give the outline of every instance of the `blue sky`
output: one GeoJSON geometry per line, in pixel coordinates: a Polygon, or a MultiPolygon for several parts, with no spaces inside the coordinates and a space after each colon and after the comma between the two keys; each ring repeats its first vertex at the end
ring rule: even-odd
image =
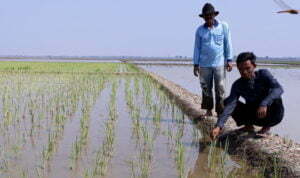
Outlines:
{"type": "MultiPolygon", "coordinates": [[[[207,1],[191,0],[187,1],[181,0],[28,0],[24,1],[16,0],[6,0],[1,3],[0,12],[0,40],[0,55],[77,55],[118,56],[122,55],[143,56],[173,56],[177,55],[192,56],[196,28],[204,22],[198,16],[205,2],[211,2],[220,12],[218,19],[226,21],[229,25],[231,30],[234,48],[234,54],[244,51],[253,51],[259,56],[300,56],[300,15],[276,14],[276,10],[282,10],[271,0],[250,0],[246,1],[232,0],[213,0],[207,1]]],[[[285,2],[296,9],[300,9],[300,0],[286,0],[285,2]]]]}

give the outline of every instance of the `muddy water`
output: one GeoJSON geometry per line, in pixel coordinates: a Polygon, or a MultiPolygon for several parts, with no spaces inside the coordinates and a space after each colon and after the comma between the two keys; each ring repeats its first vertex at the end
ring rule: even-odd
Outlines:
{"type": "MultiPolygon", "coordinates": [[[[240,160],[226,154],[223,149],[213,146],[206,138],[199,129],[195,128],[191,122],[150,79],[142,77],[108,77],[101,81],[99,76],[91,76],[73,77],[56,74],[50,77],[46,75],[39,75],[35,77],[22,76],[27,79],[17,87],[13,84],[9,84],[10,89],[2,85],[1,92],[2,110],[0,111],[3,118],[0,123],[0,142],[1,148],[0,177],[90,177],[109,177],[113,178],[126,177],[196,177],[203,176],[212,177],[245,175],[245,171],[249,172],[248,167],[240,160]],[[43,85],[31,86],[30,80],[47,82],[51,86],[51,82],[55,82],[59,78],[67,78],[64,85],[43,88],[43,85]],[[13,117],[7,116],[14,111],[21,114],[13,117]],[[19,96],[24,102],[14,102],[19,96]],[[27,94],[22,93],[22,87],[26,87],[27,94]]],[[[256,172],[242,177],[255,177],[256,172]]],[[[8,80],[15,80],[12,75],[8,80]]],[[[8,83],[3,79],[2,84],[8,83]]]]}
{"type": "MultiPolygon", "coordinates": [[[[295,140],[300,144],[300,133],[298,130],[298,125],[300,124],[300,120],[298,118],[299,112],[299,108],[297,103],[300,103],[300,95],[298,94],[300,90],[300,68],[267,67],[275,77],[282,85],[284,89],[283,100],[285,108],[285,115],[284,119],[280,125],[274,127],[272,131],[273,132],[285,137],[291,138],[295,140]]],[[[148,70],[158,74],[180,85],[188,90],[193,93],[200,94],[201,92],[199,81],[199,79],[193,76],[192,70],[192,66],[155,66],[147,65],[142,67],[148,70]]],[[[236,68],[231,72],[226,74],[226,94],[229,94],[232,83],[240,76],[236,68]]]]}

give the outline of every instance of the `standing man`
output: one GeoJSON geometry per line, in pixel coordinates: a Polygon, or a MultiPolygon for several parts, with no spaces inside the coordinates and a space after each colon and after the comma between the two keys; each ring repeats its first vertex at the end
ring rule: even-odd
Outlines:
{"type": "Polygon", "coordinates": [[[254,131],[253,125],[260,126],[262,127],[258,134],[264,135],[269,132],[270,128],[278,124],[282,121],[284,114],[284,109],[281,97],[283,90],[281,86],[278,82],[267,69],[261,69],[255,72],[256,64],[256,56],[250,52],[245,52],[238,55],[236,62],[241,77],[233,83],[230,95],[225,101],[225,108],[223,113],[219,117],[214,129],[211,132],[212,137],[215,138],[220,134],[221,130],[228,119],[231,115],[238,127],[244,125],[244,127],[240,130],[247,131],[254,131]],[[239,102],[239,97],[243,97],[246,103],[239,102]]]}
{"type": "Polygon", "coordinates": [[[215,95],[215,104],[216,102],[215,110],[218,115],[222,113],[224,106],[223,102],[225,93],[224,81],[225,77],[224,64],[228,72],[232,70],[232,50],[231,37],[229,29],[227,24],[219,21],[214,18],[219,14],[210,3],[206,3],[203,8],[202,12],[199,16],[204,19],[205,23],[199,27],[196,32],[195,41],[193,63],[194,61],[194,75],[200,78],[200,82],[202,90],[202,109],[206,109],[206,116],[212,116],[212,110],[214,106],[213,92],[212,91],[214,81],[215,95]]]}

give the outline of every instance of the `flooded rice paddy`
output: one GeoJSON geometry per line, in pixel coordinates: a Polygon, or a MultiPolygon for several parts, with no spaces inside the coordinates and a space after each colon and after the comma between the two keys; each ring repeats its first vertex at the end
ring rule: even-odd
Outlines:
{"type": "MultiPolygon", "coordinates": [[[[259,67],[257,68],[266,68],[270,70],[270,71],[280,83],[283,86],[284,92],[283,96],[282,96],[285,108],[285,114],[284,119],[279,125],[275,126],[272,130],[273,133],[277,133],[281,136],[293,139],[299,143],[300,143],[300,133],[298,130],[298,125],[300,124],[299,115],[299,108],[298,103],[300,103],[300,97],[299,93],[300,89],[300,68],[294,67],[277,67],[279,66],[271,67],[259,67]]],[[[139,65],[143,68],[147,70],[155,73],[162,76],[171,81],[178,84],[182,87],[185,88],[191,92],[197,94],[201,94],[201,90],[200,86],[199,79],[193,75],[192,70],[192,66],[165,66],[139,65]]],[[[233,82],[241,76],[235,67],[232,72],[226,74],[226,95],[229,95],[230,90],[233,82]]]]}
{"type": "Polygon", "coordinates": [[[249,167],[243,159],[227,154],[227,151],[218,147],[214,143],[207,140],[207,136],[189,120],[187,116],[174,104],[152,79],[145,75],[140,73],[130,65],[120,64],[77,65],[73,64],[53,64],[44,68],[42,63],[12,63],[2,64],[0,82],[0,141],[0,177],[108,177],[112,178],[127,177],[223,177],[261,177],[261,172],[249,167]],[[125,72],[136,72],[137,74],[123,76],[113,74],[120,71],[125,72]],[[111,74],[104,74],[99,72],[111,72],[111,74]],[[85,71],[94,72],[92,74],[85,71]],[[52,73],[48,71],[56,71],[52,73]],[[62,71],[70,71],[66,73],[62,71]]]}

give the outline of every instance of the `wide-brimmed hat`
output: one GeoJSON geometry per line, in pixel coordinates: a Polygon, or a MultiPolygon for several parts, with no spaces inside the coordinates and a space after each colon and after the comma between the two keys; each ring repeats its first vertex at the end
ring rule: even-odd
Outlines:
{"type": "Polygon", "coordinates": [[[209,3],[207,3],[203,6],[202,10],[202,14],[199,14],[200,17],[204,17],[206,15],[215,14],[213,15],[217,15],[220,13],[217,11],[215,11],[215,9],[213,5],[209,3]]]}

